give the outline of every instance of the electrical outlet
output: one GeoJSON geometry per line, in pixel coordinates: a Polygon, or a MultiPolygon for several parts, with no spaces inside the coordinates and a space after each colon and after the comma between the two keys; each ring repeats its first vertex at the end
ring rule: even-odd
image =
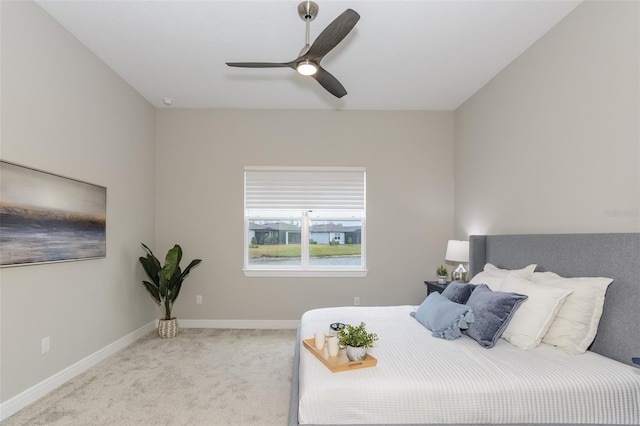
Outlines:
{"type": "Polygon", "coordinates": [[[202,304],[203,302],[203,300],[202,295],[197,295],[196,298],[196,304],[202,304]]]}
{"type": "Polygon", "coordinates": [[[360,297],[356,296],[354,298],[354,303],[353,301],[354,306],[359,306],[360,304],[360,297]]]}
{"type": "Polygon", "coordinates": [[[41,343],[41,347],[42,355],[50,350],[50,337],[45,337],[46,338],[43,338],[41,343]]]}

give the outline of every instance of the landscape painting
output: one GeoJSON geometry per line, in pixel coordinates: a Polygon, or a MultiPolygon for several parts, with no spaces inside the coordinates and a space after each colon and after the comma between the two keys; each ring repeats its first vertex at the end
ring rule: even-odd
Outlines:
{"type": "Polygon", "coordinates": [[[0,160],[0,267],[13,266],[41,263],[98,258],[106,256],[106,188],[33,169],[0,160]]]}

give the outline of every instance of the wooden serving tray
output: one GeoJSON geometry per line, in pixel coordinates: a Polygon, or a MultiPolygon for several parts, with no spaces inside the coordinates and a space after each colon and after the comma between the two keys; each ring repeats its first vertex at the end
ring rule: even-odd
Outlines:
{"type": "Polygon", "coordinates": [[[329,356],[325,349],[319,350],[315,348],[314,338],[312,338],[303,340],[304,346],[309,350],[328,368],[334,373],[376,366],[377,362],[376,358],[367,353],[366,358],[362,361],[351,361],[347,358],[345,349],[340,349],[338,355],[334,357],[329,356]]]}

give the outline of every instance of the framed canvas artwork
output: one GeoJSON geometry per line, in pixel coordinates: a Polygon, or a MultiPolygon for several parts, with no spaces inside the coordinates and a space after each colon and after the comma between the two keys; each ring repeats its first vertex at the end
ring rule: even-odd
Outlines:
{"type": "Polygon", "coordinates": [[[0,267],[14,266],[41,263],[100,258],[106,256],[106,188],[0,160],[0,267]]]}

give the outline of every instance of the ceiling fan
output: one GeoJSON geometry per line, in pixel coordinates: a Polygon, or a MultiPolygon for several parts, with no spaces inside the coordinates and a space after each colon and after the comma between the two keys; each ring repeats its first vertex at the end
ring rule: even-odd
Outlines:
{"type": "Polygon", "coordinates": [[[300,74],[310,76],[320,83],[325,89],[338,98],[343,97],[347,92],[340,82],[330,73],[320,66],[320,62],[324,56],[340,43],[358,22],[360,15],[351,9],[347,9],[333,21],[321,32],[312,45],[310,45],[310,23],[317,15],[320,7],[313,1],[304,1],[298,5],[298,15],[306,22],[306,31],[305,44],[297,58],[289,62],[280,63],[262,62],[227,62],[227,66],[251,68],[266,68],[287,67],[297,70],[300,74]]]}

